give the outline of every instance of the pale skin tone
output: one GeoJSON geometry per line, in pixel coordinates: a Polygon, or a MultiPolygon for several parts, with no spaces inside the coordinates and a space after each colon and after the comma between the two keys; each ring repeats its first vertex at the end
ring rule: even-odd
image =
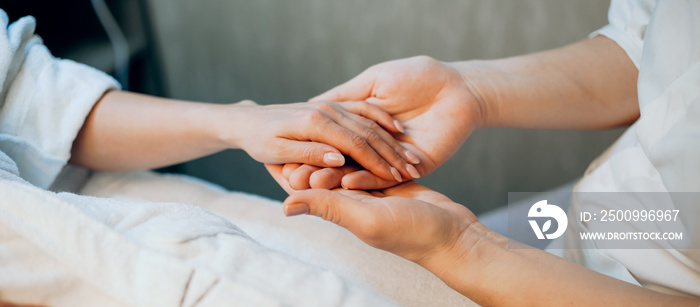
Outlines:
{"type": "MultiPolygon", "coordinates": [[[[271,175],[292,195],[283,202],[286,215],[311,214],[345,227],[369,245],[394,253],[428,269],[451,287],[479,304],[501,306],[540,305],[699,306],[700,298],[667,295],[605,276],[540,250],[508,248],[508,239],[488,229],[465,207],[436,192],[412,182],[402,183],[378,178],[357,165],[331,169],[299,164],[267,165],[271,175]],[[371,192],[334,188],[340,186],[352,189],[379,189],[371,192]],[[324,189],[298,190],[307,186],[324,189]]],[[[383,63],[370,68],[355,78],[311,100],[353,101],[365,100],[379,106],[404,123],[407,132],[395,137],[420,157],[421,162],[417,167],[422,176],[428,174],[452,155],[473,130],[484,127],[544,128],[553,129],[598,129],[628,125],[639,117],[636,85],[637,69],[622,50],[612,41],[603,37],[597,37],[554,50],[501,60],[445,63],[422,57],[383,63]]]]}
{"type": "Polygon", "coordinates": [[[265,163],[279,163],[302,162],[319,166],[336,167],[345,165],[345,154],[386,180],[394,180],[402,174],[408,174],[407,167],[411,168],[406,150],[388,132],[400,134],[403,128],[390,116],[379,108],[362,101],[341,104],[325,102],[262,106],[251,101],[222,105],[173,100],[119,91],[110,91],[104,95],[91,112],[73,145],[70,163],[94,169],[107,170],[124,170],[162,167],[211,154],[225,149],[242,148],[257,161],[265,163]]]}

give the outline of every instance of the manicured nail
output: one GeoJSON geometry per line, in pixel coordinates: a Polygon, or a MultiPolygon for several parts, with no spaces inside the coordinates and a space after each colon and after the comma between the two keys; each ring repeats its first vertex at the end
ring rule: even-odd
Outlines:
{"type": "Polygon", "coordinates": [[[398,170],[396,168],[392,167],[390,167],[390,171],[397,182],[402,182],[402,177],[398,170]]]}
{"type": "Polygon", "coordinates": [[[398,120],[394,120],[393,122],[395,126],[399,132],[404,133],[405,131],[405,130],[403,126],[398,120]]]}
{"type": "Polygon", "coordinates": [[[294,203],[292,204],[286,205],[284,208],[284,214],[289,217],[290,216],[294,216],[298,215],[307,214],[309,213],[309,208],[307,204],[301,203],[294,203]]]}
{"type": "Polygon", "coordinates": [[[419,172],[418,171],[414,166],[410,164],[406,164],[406,168],[409,174],[415,179],[417,179],[421,177],[419,172]]]}
{"type": "Polygon", "coordinates": [[[420,160],[417,155],[408,150],[406,150],[405,153],[406,158],[408,159],[410,163],[415,164],[420,164],[420,160]]]}
{"type": "Polygon", "coordinates": [[[343,155],[338,153],[329,152],[329,153],[324,154],[323,161],[326,165],[333,167],[339,167],[344,165],[345,161],[345,159],[343,155]]]}

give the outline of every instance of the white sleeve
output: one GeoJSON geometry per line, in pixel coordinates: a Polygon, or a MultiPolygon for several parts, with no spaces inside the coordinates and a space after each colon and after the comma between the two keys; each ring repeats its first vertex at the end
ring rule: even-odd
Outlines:
{"type": "Polygon", "coordinates": [[[8,15],[0,9],[0,149],[16,162],[21,177],[31,183],[42,188],[48,188],[70,158],[70,153],[73,142],[93,106],[107,90],[119,88],[119,84],[111,77],[93,68],[68,60],[54,58],[38,36],[33,33],[36,23],[34,17],[24,17],[8,26],[8,15]]]}
{"type": "Polygon", "coordinates": [[[626,52],[637,68],[639,68],[645,36],[646,30],[651,18],[652,13],[656,5],[656,0],[612,0],[608,14],[609,24],[590,34],[589,37],[593,37],[597,35],[603,35],[613,40],[626,52]]]}

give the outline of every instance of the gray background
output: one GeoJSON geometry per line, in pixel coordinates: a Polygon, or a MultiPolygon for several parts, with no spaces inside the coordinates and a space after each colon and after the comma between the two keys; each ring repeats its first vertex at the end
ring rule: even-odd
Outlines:
{"type": "MultiPolygon", "coordinates": [[[[262,104],[284,103],[303,101],[351,78],[369,66],[383,61],[417,55],[428,55],[443,61],[500,58],[557,47],[586,37],[588,33],[606,24],[607,0],[382,0],[347,1],[343,0],[234,0],[225,1],[149,0],[155,32],[155,37],[165,76],[166,94],[175,98],[224,103],[250,99],[262,104]]],[[[486,129],[474,133],[451,160],[420,182],[479,212],[507,202],[507,191],[542,191],[578,178],[593,159],[616,139],[621,131],[547,131],[499,129],[486,129]]],[[[184,164],[184,172],[216,183],[233,190],[241,190],[279,199],[285,196],[261,166],[241,151],[226,151],[184,164]]]]}

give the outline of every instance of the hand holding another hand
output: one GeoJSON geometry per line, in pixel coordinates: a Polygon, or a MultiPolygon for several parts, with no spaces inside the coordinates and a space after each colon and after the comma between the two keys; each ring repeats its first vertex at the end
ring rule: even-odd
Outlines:
{"type": "Polygon", "coordinates": [[[215,130],[223,134],[219,137],[230,147],[240,147],[259,162],[277,164],[297,162],[323,167],[339,167],[345,164],[344,154],[349,156],[360,165],[384,180],[393,180],[409,175],[413,166],[406,162],[411,160],[411,155],[389,132],[398,133],[403,129],[400,123],[378,107],[363,101],[347,102],[342,104],[331,102],[297,103],[293,104],[260,106],[251,101],[246,101],[222,107],[218,123],[224,123],[215,130]],[[235,130],[228,124],[236,122],[235,130]]]}
{"type": "Polygon", "coordinates": [[[386,188],[403,181],[427,175],[452,156],[471,133],[483,125],[484,106],[479,93],[471,88],[457,69],[445,63],[426,57],[415,57],[375,65],[351,80],[311,100],[311,102],[328,100],[340,102],[347,101],[367,101],[372,105],[380,108],[401,122],[406,129],[404,133],[394,135],[401,145],[416,155],[414,162],[417,173],[404,173],[401,181],[377,176],[359,166],[347,166],[337,169],[320,168],[316,166],[293,164],[286,166],[284,172],[292,187],[296,189],[317,188],[333,188],[341,186],[350,189],[360,189],[365,190],[386,188]]]}

